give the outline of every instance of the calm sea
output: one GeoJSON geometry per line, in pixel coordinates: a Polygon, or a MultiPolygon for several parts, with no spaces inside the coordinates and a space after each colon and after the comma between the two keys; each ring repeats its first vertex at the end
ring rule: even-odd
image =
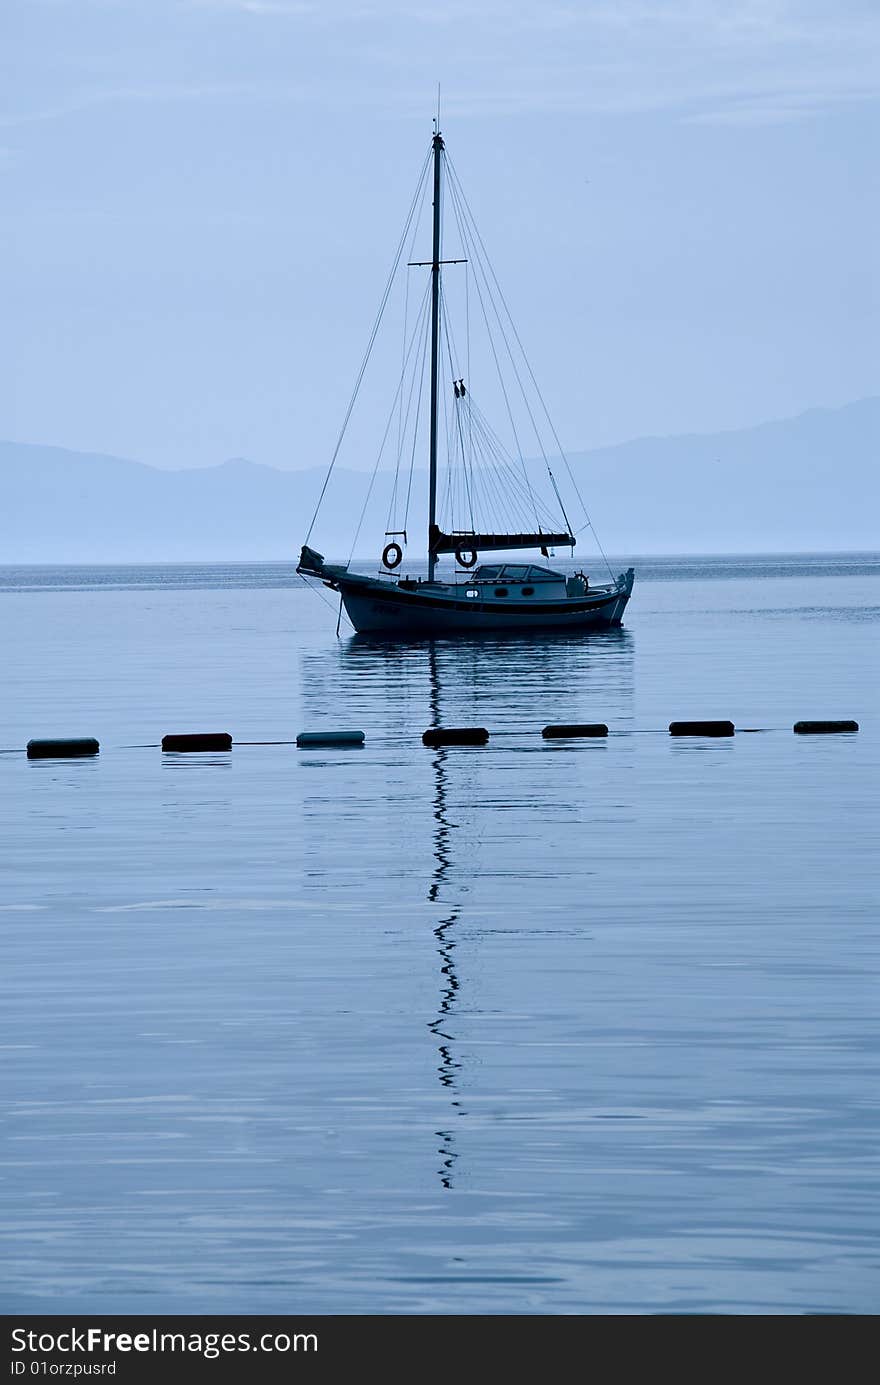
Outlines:
{"type": "Polygon", "coordinates": [[[870,1312],[880,1308],[878,796],[880,556],[641,561],[624,629],[595,637],[386,645],[335,634],[336,612],[279,566],[0,569],[3,662],[0,737],[2,1152],[0,1156],[1,1308],[7,1312],[870,1312]],[[21,750],[30,736],[97,735],[96,760],[29,762],[21,750]],[[230,754],[163,755],[156,746],[164,732],[229,730],[238,743],[230,754]],[[424,749],[420,732],[435,723],[485,725],[493,735],[486,748],[424,749]],[[724,717],[755,733],[705,742],[669,738],[669,720],[724,717]],[[300,729],[363,728],[363,750],[299,751],[289,743],[300,729]],[[606,741],[543,743],[546,722],[606,720],[606,741]],[[791,724],[804,717],[857,718],[858,736],[796,737],[791,724]]]}

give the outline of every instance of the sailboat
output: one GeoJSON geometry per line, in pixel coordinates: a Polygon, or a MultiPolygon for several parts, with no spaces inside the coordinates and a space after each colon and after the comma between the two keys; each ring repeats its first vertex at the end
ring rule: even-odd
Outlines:
{"type": "MultiPolygon", "coordinates": [[[[634,569],[615,576],[606,562],[610,579],[596,583],[583,571],[559,571],[539,561],[511,560],[511,553],[532,550],[549,562],[558,547],[573,550],[577,539],[542,442],[541,449],[556,506],[556,516],[538,496],[517,435],[518,465],[476,403],[471,379],[466,380],[445,317],[444,267],[477,264],[475,284],[487,329],[510,322],[515,346],[507,335],[504,343],[536,435],[535,410],[525,389],[530,379],[546,415],[546,409],[459,183],[437,123],[370,342],[296,570],[337,592],[356,632],[390,638],[473,636],[486,632],[525,635],[547,631],[574,632],[619,627],[633,587],[634,569]],[[429,385],[427,554],[427,577],[398,574],[408,537],[405,515],[401,528],[387,527],[380,565],[375,575],[351,571],[351,564],[330,563],[309,544],[398,265],[421,197],[425,201],[429,182],[432,186],[432,259],[407,263],[430,271],[418,327],[412,335],[396,397],[399,408],[398,470],[413,398],[421,399],[426,367],[429,385]],[[444,173],[466,255],[453,259],[442,258],[444,173]],[[446,514],[441,514],[439,479],[439,436],[441,413],[444,417],[450,475],[445,492],[446,514]],[[534,520],[512,525],[517,502],[534,520]],[[442,379],[441,358],[444,343],[449,367],[449,379],[442,379]],[[419,371],[418,340],[424,343],[422,375],[419,371]],[[441,566],[444,556],[455,559],[451,573],[441,566]],[[455,515],[455,501],[466,511],[462,519],[455,515]],[[507,515],[507,525],[497,524],[496,513],[507,515]],[[504,309],[491,297],[493,285],[504,309]]],[[[592,527],[556,433],[551,431],[588,526],[592,527]]],[[[515,433],[510,397],[501,378],[502,396],[515,433]]],[[[412,454],[414,459],[420,424],[412,423],[412,454]]],[[[412,470],[408,486],[393,487],[410,501],[412,470]]],[[[499,355],[493,344],[493,357],[500,376],[499,355]]]]}

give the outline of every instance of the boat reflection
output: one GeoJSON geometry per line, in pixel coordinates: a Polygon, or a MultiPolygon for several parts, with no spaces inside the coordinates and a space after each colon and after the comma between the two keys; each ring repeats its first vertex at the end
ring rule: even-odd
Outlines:
{"type": "MultiPolygon", "coordinates": [[[[634,636],[623,628],[587,636],[550,635],[540,640],[518,638],[388,641],[362,635],[303,653],[303,683],[314,709],[346,706],[346,722],[366,728],[368,745],[379,714],[383,736],[415,745],[428,726],[485,725],[493,732],[535,733],[547,722],[599,719],[607,706],[632,705],[634,636]]],[[[437,1012],[426,1024],[436,1043],[438,1080],[449,1106],[449,1121],[437,1131],[440,1185],[452,1190],[460,1155],[461,1118],[468,1115],[461,1084],[464,1066],[458,1051],[455,1018],[461,1007],[460,931],[468,900],[471,868],[465,861],[477,837],[473,819],[481,801],[482,751],[440,747],[420,752],[431,761],[431,864],[424,897],[435,910],[433,928],[439,971],[437,1012]]],[[[541,753],[551,745],[536,736],[531,751],[541,753]]]]}
{"type": "MultiPolygon", "coordinates": [[[[451,1113],[456,1116],[464,1115],[456,1078],[462,1064],[453,1054],[454,1035],[450,1031],[450,1022],[455,1010],[460,985],[455,963],[456,938],[454,933],[462,908],[460,900],[453,904],[434,928],[440,965],[441,989],[438,1014],[427,1025],[437,1041],[439,1060],[437,1070],[440,1084],[449,1094],[451,1113]]],[[[448,816],[448,748],[436,747],[431,758],[434,777],[433,814],[433,845],[434,865],[426,896],[432,904],[439,903],[451,870],[453,837],[456,827],[448,816]]],[[[453,1130],[440,1130],[435,1133],[442,1142],[438,1152],[442,1161],[438,1174],[443,1188],[452,1189],[454,1165],[459,1156],[455,1149],[453,1130]]],[[[430,684],[429,700],[432,726],[441,725],[440,692],[436,649],[432,644],[428,650],[428,665],[430,684]]]]}

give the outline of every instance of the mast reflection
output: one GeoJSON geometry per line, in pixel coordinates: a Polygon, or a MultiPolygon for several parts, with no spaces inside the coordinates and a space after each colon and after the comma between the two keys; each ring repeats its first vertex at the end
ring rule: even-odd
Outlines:
{"type": "MultiPolygon", "coordinates": [[[[454,1056],[452,1045],[454,1037],[446,1027],[455,1009],[460,985],[455,963],[455,928],[462,908],[457,902],[433,930],[437,942],[442,982],[438,1016],[427,1025],[438,1042],[438,1074],[441,1085],[449,1094],[452,1113],[463,1116],[456,1076],[462,1065],[454,1056]]],[[[456,826],[448,817],[447,748],[438,746],[431,762],[434,775],[433,816],[433,852],[435,860],[427,896],[432,905],[438,903],[451,866],[451,838],[456,826]]],[[[459,1156],[454,1147],[455,1136],[451,1130],[439,1130],[435,1133],[442,1142],[439,1151],[442,1161],[438,1174],[443,1188],[452,1188],[454,1166],[459,1156]]],[[[440,725],[439,681],[435,646],[433,640],[428,647],[429,696],[432,726],[440,725]]]]}
{"type": "MultiPolygon", "coordinates": [[[[386,641],[360,634],[332,647],[304,651],[302,685],[316,710],[343,704],[368,727],[380,704],[389,734],[408,741],[427,725],[466,725],[483,707],[491,707],[491,725],[531,732],[531,755],[570,755],[560,743],[542,742],[537,730],[543,722],[598,718],[610,707],[619,709],[620,719],[631,719],[634,688],[634,640],[630,631],[620,629],[590,636],[549,636],[539,641],[516,639],[386,641]]],[[[440,746],[428,751],[421,746],[413,753],[422,766],[430,755],[431,865],[424,888],[439,965],[439,994],[434,1017],[424,1022],[436,1046],[436,1073],[450,1115],[436,1131],[440,1186],[451,1190],[463,1172],[459,1118],[467,1115],[463,1094],[467,1063],[461,1059],[455,1019],[461,1012],[462,921],[466,920],[471,873],[461,865],[472,844],[474,821],[470,804],[481,801],[472,780],[479,777],[480,755],[440,746]],[[452,820],[453,804],[463,816],[461,823],[452,820]]]]}

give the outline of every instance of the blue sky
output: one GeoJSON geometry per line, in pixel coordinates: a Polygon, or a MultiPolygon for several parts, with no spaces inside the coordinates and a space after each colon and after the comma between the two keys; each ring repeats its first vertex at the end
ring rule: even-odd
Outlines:
{"type": "MultiPolygon", "coordinates": [[[[285,0],[7,0],[3,7],[0,136],[3,338],[0,366],[0,436],[131,456],[161,466],[206,465],[237,454],[283,467],[321,464],[329,455],[429,136],[437,83],[442,84],[443,131],[565,446],[578,449],[641,435],[741,426],[878,392],[878,99],[880,14],[874,4],[831,2],[500,4],[289,3],[285,0]]],[[[364,395],[363,438],[381,424],[397,337],[364,395]]]]}

